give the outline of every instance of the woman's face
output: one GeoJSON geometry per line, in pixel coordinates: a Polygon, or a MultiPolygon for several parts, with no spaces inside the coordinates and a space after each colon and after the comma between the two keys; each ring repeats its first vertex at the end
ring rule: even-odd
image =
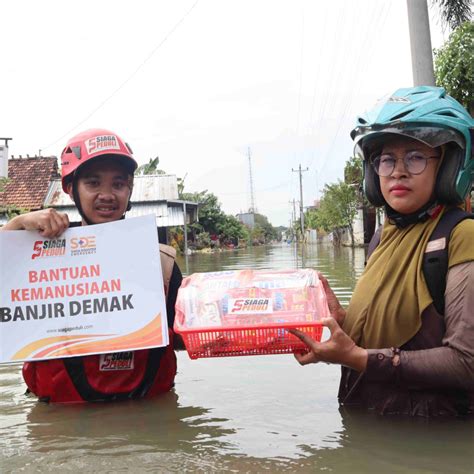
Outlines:
{"type": "Polygon", "coordinates": [[[387,204],[397,212],[404,214],[409,214],[415,212],[429,202],[434,196],[434,191],[437,172],[440,162],[440,152],[439,148],[432,148],[417,140],[406,137],[394,137],[385,143],[382,150],[381,159],[390,162],[391,159],[395,159],[395,166],[390,176],[380,176],[380,185],[382,194],[387,204]],[[428,157],[426,167],[420,174],[413,174],[408,171],[404,162],[404,159],[407,155],[419,160],[421,156],[428,157]]]}
{"type": "MultiPolygon", "coordinates": [[[[132,177],[128,175],[127,171],[124,166],[118,162],[111,160],[99,160],[88,165],[85,170],[81,171],[77,183],[77,189],[81,205],[84,213],[90,221],[96,224],[115,221],[121,218],[126,210],[132,189],[132,177]]],[[[69,194],[73,200],[72,187],[69,184],[69,194]]]]}

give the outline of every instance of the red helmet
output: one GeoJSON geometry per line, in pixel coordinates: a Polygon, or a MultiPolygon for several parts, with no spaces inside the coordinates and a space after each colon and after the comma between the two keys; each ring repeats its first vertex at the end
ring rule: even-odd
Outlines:
{"type": "Polygon", "coordinates": [[[128,144],[123,141],[119,136],[109,130],[99,129],[90,129],[80,133],[69,140],[61,155],[61,163],[62,185],[64,192],[67,192],[67,184],[72,178],[75,171],[81,166],[88,161],[105,155],[115,157],[120,160],[128,167],[131,174],[133,174],[137,167],[137,163],[133,157],[132,151],[128,144]]]}

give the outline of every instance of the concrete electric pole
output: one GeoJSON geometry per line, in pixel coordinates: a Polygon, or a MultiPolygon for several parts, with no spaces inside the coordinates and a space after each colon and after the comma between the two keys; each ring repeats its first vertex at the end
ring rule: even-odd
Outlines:
{"type": "Polygon", "coordinates": [[[430,86],[434,86],[435,82],[429,20],[427,0],[407,0],[407,8],[410,40],[412,63],[413,80],[414,86],[426,85],[430,86]]]}
{"type": "Polygon", "coordinates": [[[308,171],[308,168],[302,170],[301,165],[300,163],[298,170],[294,170],[292,167],[292,172],[298,172],[299,174],[300,190],[300,216],[301,232],[303,242],[304,240],[304,231],[305,233],[304,224],[304,220],[303,201],[303,197],[302,176],[302,172],[307,171],[308,171]]]}

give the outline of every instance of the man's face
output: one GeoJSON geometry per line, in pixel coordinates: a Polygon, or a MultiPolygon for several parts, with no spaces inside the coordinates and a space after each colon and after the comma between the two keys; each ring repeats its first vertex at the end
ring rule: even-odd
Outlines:
{"type": "MultiPolygon", "coordinates": [[[[77,180],[77,190],[82,208],[83,212],[91,222],[97,224],[115,221],[121,218],[125,212],[128,204],[132,189],[132,178],[127,172],[126,168],[119,162],[112,159],[108,160],[107,159],[94,162],[87,166],[81,171],[77,180]]],[[[70,184],[68,188],[69,195],[73,198],[72,193],[72,185],[70,184]]]]}

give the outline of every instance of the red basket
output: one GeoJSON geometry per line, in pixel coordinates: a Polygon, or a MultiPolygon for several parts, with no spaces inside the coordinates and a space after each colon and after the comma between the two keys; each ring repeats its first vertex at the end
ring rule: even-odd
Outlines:
{"type": "Polygon", "coordinates": [[[201,328],[181,330],[177,331],[182,337],[190,359],[217,357],[258,355],[279,354],[284,354],[296,352],[308,352],[308,347],[298,338],[286,330],[294,328],[304,332],[317,341],[321,340],[323,326],[318,323],[295,324],[273,325],[245,327],[232,327],[205,329],[201,328]]]}
{"type": "Polygon", "coordinates": [[[316,271],[309,269],[297,270],[240,270],[192,274],[184,279],[178,293],[174,326],[174,330],[182,336],[190,358],[237,356],[307,352],[308,348],[300,339],[287,331],[293,328],[301,330],[317,341],[321,340],[322,331],[321,318],[329,315],[326,296],[316,271]]]}

